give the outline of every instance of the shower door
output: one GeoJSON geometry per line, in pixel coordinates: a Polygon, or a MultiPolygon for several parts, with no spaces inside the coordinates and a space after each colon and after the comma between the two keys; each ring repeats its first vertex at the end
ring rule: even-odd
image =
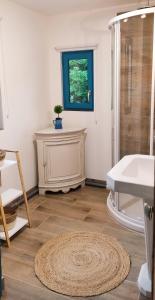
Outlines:
{"type": "MultiPolygon", "coordinates": [[[[113,85],[115,93],[113,96],[114,100],[114,125],[113,144],[114,152],[113,163],[116,164],[124,155],[135,154],[152,154],[153,147],[152,118],[152,108],[154,113],[153,101],[151,99],[154,92],[152,84],[153,64],[153,40],[154,18],[154,14],[152,13],[145,15],[140,15],[124,19],[114,25],[112,35],[114,54],[114,62],[115,66],[114,75],[114,81],[113,85]]],[[[130,227],[142,231],[143,225],[143,204],[142,199],[128,195],[121,194],[116,193],[114,197],[114,201],[118,211],[123,214],[128,222],[134,224],[130,227]]]]}
{"type": "Polygon", "coordinates": [[[120,158],[127,154],[133,154],[137,153],[142,154],[150,154],[150,130],[151,108],[152,74],[152,64],[153,42],[153,26],[154,14],[149,14],[143,18],[139,16],[132,17],[125,21],[121,21],[120,26],[121,57],[120,60],[120,158]]]}

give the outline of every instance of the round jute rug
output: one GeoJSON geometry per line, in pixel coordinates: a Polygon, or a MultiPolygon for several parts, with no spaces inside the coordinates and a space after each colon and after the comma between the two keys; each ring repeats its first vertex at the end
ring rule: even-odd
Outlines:
{"type": "Polygon", "coordinates": [[[41,247],[35,258],[35,273],[43,284],[53,291],[70,296],[91,296],[104,293],[116,287],[125,279],[129,272],[130,268],[130,261],[129,256],[119,242],[114,238],[101,233],[87,232],[76,232],[74,233],[64,233],[50,240],[41,247]]]}

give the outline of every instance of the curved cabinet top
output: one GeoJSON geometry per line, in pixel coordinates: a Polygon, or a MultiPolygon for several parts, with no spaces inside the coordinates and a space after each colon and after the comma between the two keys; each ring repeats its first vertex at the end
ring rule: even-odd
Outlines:
{"type": "Polygon", "coordinates": [[[54,129],[50,127],[46,129],[45,129],[35,132],[35,134],[37,138],[40,137],[46,136],[47,137],[54,136],[69,135],[80,134],[85,133],[86,129],[87,128],[72,128],[58,129],[54,129]]]}

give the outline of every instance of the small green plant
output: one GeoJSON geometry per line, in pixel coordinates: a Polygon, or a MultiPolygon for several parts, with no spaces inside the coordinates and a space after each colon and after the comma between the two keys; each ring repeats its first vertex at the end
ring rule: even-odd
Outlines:
{"type": "Polygon", "coordinates": [[[61,105],[57,105],[54,107],[54,111],[57,115],[58,113],[58,117],[59,119],[59,114],[61,114],[63,110],[63,107],[61,105]]]}

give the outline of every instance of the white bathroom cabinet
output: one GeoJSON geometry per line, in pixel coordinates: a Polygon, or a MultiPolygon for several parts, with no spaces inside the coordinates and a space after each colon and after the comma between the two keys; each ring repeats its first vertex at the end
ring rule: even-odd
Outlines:
{"type": "Polygon", "coordinates": [[[42,130],[35,133],[37,144],[38,164],[39,190],[39,194],[44,195],[46,191],[51,191],[55,192],[59,191],[68,192],[71,188],[75,188],[79,186],[83,186],[85,183],[85,146],[86,130],[85,128],[75,129],[57,129],[47,128],[49,129],[42,130]]]}

